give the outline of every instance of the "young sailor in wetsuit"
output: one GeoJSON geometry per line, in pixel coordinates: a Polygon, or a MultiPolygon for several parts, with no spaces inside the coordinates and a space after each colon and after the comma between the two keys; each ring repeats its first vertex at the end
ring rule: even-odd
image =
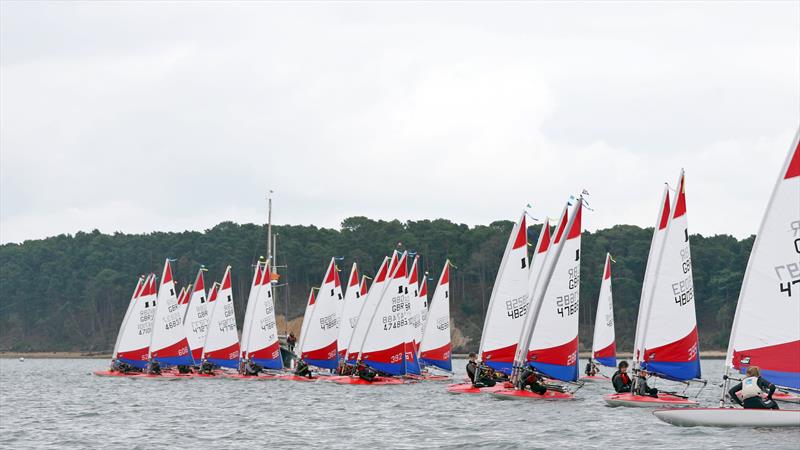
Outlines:
{"type": "Polygon", "coordinates": [[[213,375],[213,364],[206,359],[204,359],[201,364],[200,367],[200,373],[202,374],[209,375],[213,375]]]}
{"type": "Polygon", "coordinates": [[[248,360],[244,366],[244,375],[249,376],[258,376],[260,372],[262,372],[263,368],[252,361],[253,360],[248,360]]]}
{"type": "Polygon", "coordinates": [[[533,392],[540,395],[544,395],[548,389],[541,383],[543,381],[542,377],[538,374],[536,370],[529,366],[528,366],[520,372],[520,387],[523,391],[528,388],[533,392]]]}
{"type": "Polygon", "coordinates": [[[150,374],[157,375],[161,375],[161,370],[160,365],[157,361],[153,360],[149,361],[148,372],[150,374]]]}
{"type": "Polygon", "coordinates": [[[747,377],[730,389],[729,394],[732,400],[741,406],[748,409],[779,409],[777,403],[771,398],[776,389],[775,385],[760,376],[760,369],[756,366],[749,366],[746,372],[747,377]],[[742,394],[742,399],[740,400],[737,394],[740,390],[742,394]],[[766,399],[761,397],[766,392],[766,399]]]}
{"type": "Polygon", "coordinates": [[[621,361],[618,365],[618,369],[612,376],[612,384],[614,388],[617,393],[631,392],[632,382],[627,372],[629,366],[627,361],[621,361]]]}
{"type": "Polygon", "coordinates": [[[303,359],[298,359],[296,368],[295,372],[295,376],[306,377],[312,380],[313,376],[307,363],[303,359]]]}
{"type": "Polygon", "coordinates": [[[495,371],[490,367],[482,364],[478,365],[475,374],[475,379],[472,386],[479,388],[486,387],[492,387],[496,385],[496,382],[494,378],[495,371]]]}
{"type": "Polygon", "coordinates": [[[179,373],[182,374],[188,374],[192,373],[192,371],[190,367],[185,365],[178,365],[177,368],[179,373]]]}
{"type": "Polygon", "coordinates": [[[470,353],[469,356],[468,362],[466,366],[466,371],[467,375],[472,383],[475,384],[475,378],[478,368],[477,361],[476,363],[477,355],[474,353],[470,353]]]}
{"type": "Polygon", "coordinates": [[[377,372],[372,369],[360,360],[356,367],[355,372],[359,378],[372,383],[377,376],[377,372]]]}
{"type": "Polygon", "coordinates": [[[642,396],[650,396],[654,398],[658,398],[658,389],[649,387],[647,384],[647,380],[648,372],[645,370],[640,370],[635,384],[635,394],[642,396]]]}
{"type": "Polygon", "coordinates": [[[590,359],[587,363],[585,370],[585,375],[588,376],[596,376],[599,370],[598,369],[593,360],[590,359]]]}

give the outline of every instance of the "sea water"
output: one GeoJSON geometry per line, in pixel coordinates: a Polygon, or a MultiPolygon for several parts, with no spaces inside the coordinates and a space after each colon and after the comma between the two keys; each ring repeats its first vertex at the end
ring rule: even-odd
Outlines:
{"type": "MultiPolygon", "coordinates": [[[[433,382],[387,386],[363,386],[281,381],[243,381],[220,379],[198,379],[163,381],[95,377],[91,371],[107,368],[107,361],[92,359],[28,359],[22,362],[12,358],[0,360],[0,448],[9,448],[273,448],[590,448],[705,449],[728,448],[800,448],[800,429],[750,429],[678,428],[659,421],[647,408],[607,407],[601,396],[613,391],[609,382],[585,384],[572,401],[508,401],[485,395],[452,395],[446,391],[447,383],[433,382]]],[[[706,360],[701,366],[709,384],[699,398],[703,406],[716,406],[719,398],[722,367],[722,360],[706,360]]],[[[455,361],[455,381],[464,379],[464,361],[455,361]]],[[[681,389],[680,385],[659,381],[655,387],[670,390],[681,389]]]]}

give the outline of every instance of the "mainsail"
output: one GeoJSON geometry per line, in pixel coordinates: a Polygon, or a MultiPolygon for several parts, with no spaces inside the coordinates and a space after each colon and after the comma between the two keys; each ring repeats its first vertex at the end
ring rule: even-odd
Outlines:
{"type": "Polygon", "coordinates": [[[334,370],[338,365],[337,341],[339,328],[339,316],[343,299],[338,271],[335,265],[335,258],[331,259],[318,295],[304,335],[300,337],[301,358],[311,365],[334,370]]]}
{"type": "Polygon", "coordinates": [[[678,184],[678,189],[664,238],[663,246],[655,267],[656,271],[652,280],[649,313],[642,329],[643,337],[642,367],[653,373],[665,378],[680,380],[687,380],[701,377],[690,247],[687,216],[684,174],[682,170],[678,184]]]}
{"type": "MultiPolygon", "coordinates": [[[[450,263],[447,259],[434,292],[419,349],[419,359],[422,364],[434,366],[447,371],[452,371],[451,352],[452,348],[451,341],[450,317],[449,279],[450,263]]],[[[423,278],[423,285],[427,284],[423,278]]]]}
{"type": "Polygon", "coordinates": [[[354,364],[359,358],[359,354],[363,347],[368,327],[377,305],[389,280],[389,275],[391,267],[390,258],[385,257],[375,277],[367,295],[362,302],[361,309],[349,343],[347,362],[349,364],[354,364]]]}
{"type": "Polygon", "coordinates": [[[341,319],[338,337],[338,349],[340,361],[346,358],[350,343],[361,309],[364,300],[360,283],[357,265],[354,261],[349,277],[347,289],[345,293],[343,305],[340,315],[341,319]]]}
{"type": "Polygon", "coordinates": [[[598,301],[596,315],[592,345],[592,357],[601,364],[608,367],[616,367],[616,351],[613,307],[611,277],[611,256],[607,252],[598,301]]]}
{"type": "Polygon", "coordinates": [[[272,276],[269,263],[267,260],[255,300],[248,336],[247,347],[243,350],[249,360],[265,368],[279,370],[283,369],[283,362],[281,356],[275,313],[272,285],[272,276]]]}
{"type": "Polygon", "coordinates": [[[203,350],[203,358],[216,365],[232,368],[238,368],[240,348],[233,300],[231,276],[231,268],[229,265],[225,271],[222,283],[218,290],[212,290],[213,295],[209,299],[212,308],[209,324],[209,328],[203,350]]]}
{"type": "Polygon", "coordinates": [[[201,268],[198,272],[195,280],[194,287],[189,298],[188,306],[184,320],[184,329],[191,352],[195,363],[199,363],[202,359],[203,347],[208,329],[209,311],[204,282],[203,269],[201,268]]]}
{"type": "Polygon", "coordinates": [[[126,329],[128,321],[135,306],[136,302],[149,279],[145,279],[142,275],[137,279],[137,283],[135,289],[129,302],[121,325],[115,343],[112,355],[112,359],[116,360],[119,348],[120,342],[122,339],[126,329]]]}
{"type": "Polygon", "coordinates": [[[116,354],[117,360],[139,368],[145,368],[148,362],[149,348],[156,306],[156,286],[155,275],[150,274],[142,284],[138,297],[133,300],[129,315],[120,332],[116,354]]]}
{"type": "Polygon", "coordinates": [[[263,261],[258,261],[255,267],[247,302],[243,324],[240,349],[241,349],[241,358],[246,360],[247,356],[248,343],[249,341],[253,314],[256,302],[263,278],[266,265],[263,261]]]}
{"type": "Polygon", "coordinates": [[[150,346],[150,358],[160,363],[175,365],[192,365],[194,362],[191,355],[183,326],[183,315],[177,299],[170,261],[166,259],[157,298],[157,303],[150,346]]]}
{"type": "Polygon", "coordinates": [[[739,297],[726,359],[726,368],[743,372],[751,365],[758,366],[765,378],[778,385],[800,389],[800,130],[798,130],[774,188],[752,249],[739,297]]]}
{"type": "Polygon", "coordinates": [[[484,363],[497,370],[510,373],[520,333],[528,305],[528,284],[529,272],[527,252],[527,235],[526,214],[523,212],[519,220],[514,226],[508,240],[495,281],[486,315],[479,351],[479,356],[484,363]]]}

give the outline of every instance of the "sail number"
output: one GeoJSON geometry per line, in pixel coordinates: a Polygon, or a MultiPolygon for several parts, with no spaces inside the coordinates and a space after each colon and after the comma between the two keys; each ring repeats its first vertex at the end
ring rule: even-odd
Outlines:
{"type": "Polygon", "coordinates": [[[557,300],[556,304],[557,308],[557,314],[563,317],[570,316],[578,312],[579,302],[579,292],[573,292],[562,296],[556,296],[557,300]]]}
{"type": "Polygon", "coordinates": [[[522,317],[526,314],[528,306],[528,298],[527,294],[523,295],[523,296],[511,299],[506,301],[507,315],[509,318],[516,319],[522,317]]]}
{"type": "Polygon", "coordinates": [[[685,279],[678,282],[672,284],[674,299],[675,303],[681,306],[684,306],[692,301],[694,296],[693,289],[693,281],[691,275],[685,279]]]}

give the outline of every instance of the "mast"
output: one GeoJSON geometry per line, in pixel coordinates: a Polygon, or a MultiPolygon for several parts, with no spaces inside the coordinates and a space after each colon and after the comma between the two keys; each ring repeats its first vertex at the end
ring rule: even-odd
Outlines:
{"type": "Polygon", "coordinates": [[[272,200],[271,196],[274,191],[270,189],[267,197],[268,203],[268,211],[267,234],[267,260],[271,260],[272,250],[271,215],[272,211],[272,200]]]}

